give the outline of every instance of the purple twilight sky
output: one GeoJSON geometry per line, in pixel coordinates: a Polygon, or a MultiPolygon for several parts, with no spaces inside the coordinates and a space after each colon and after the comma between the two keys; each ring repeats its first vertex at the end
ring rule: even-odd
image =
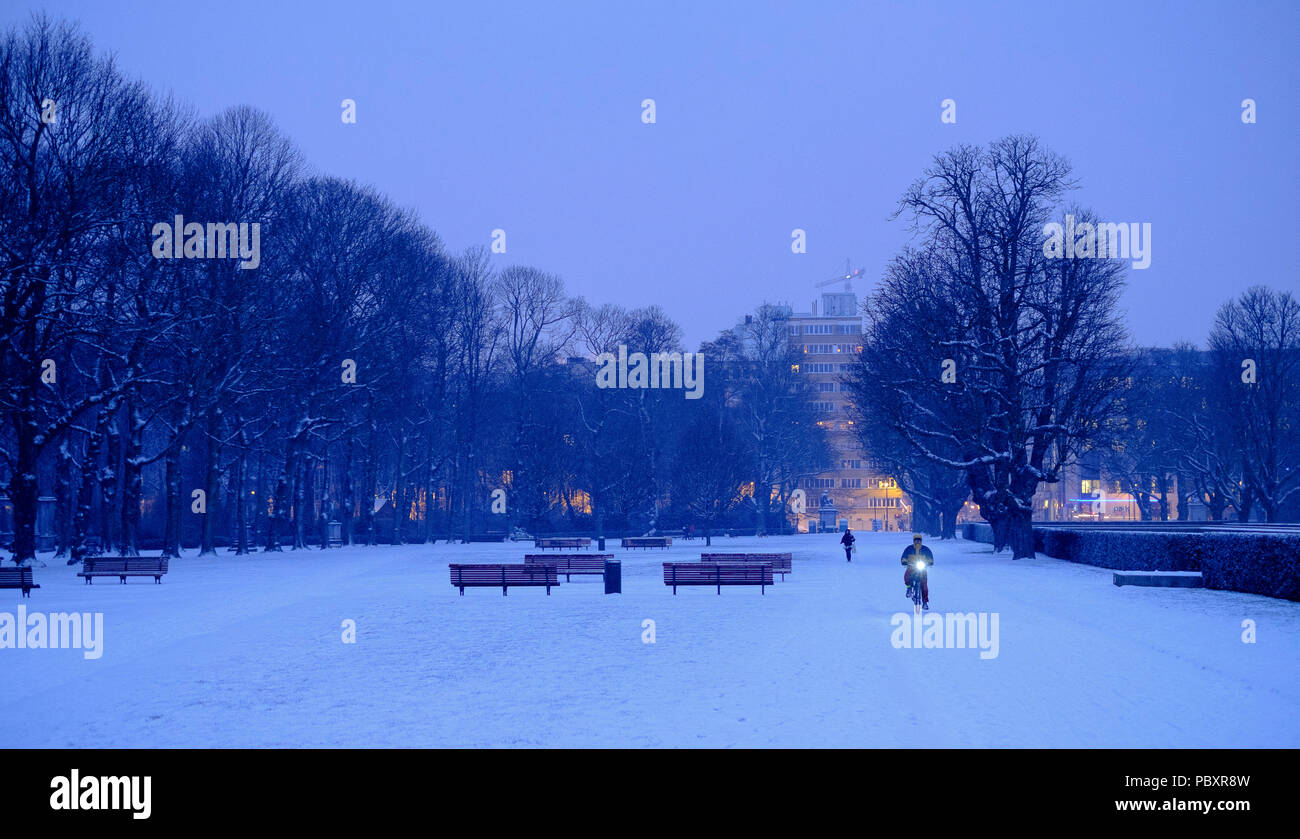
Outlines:
{"type": "Polygon", "coordinates": [[[862,293],[909,236],[904,221],[888,221],[898,198],[934,153],[960,142],[982,143],[1009,133],[1032,132],[1073,162],[1082,187],[1075,197],[1105,220],[1152,223],[1152,267],[1132,272],[1124,303],[1133,337],[1142,345],[1204,340],[1216,307],[1255,281],[1292,291],[1299,287],[1294,210],[1299,179],[1300,2],[888,3],[615,3],[241,2],[8,2],[0,17],[10,27],[36,11],[78,20],[100,49],[116,53],[121,68],[209,114],[243,102],[270,112],[315,170],[373,184],[424,217],[452,251],[489,243],[493,228],[506,230],[508,249],[500,264],[529,263],[563,276],[570,293],[632,307],[658,302],[683,326],[688,346],[714,335],[765,299],[807,308],[816,282],[834,276],[849,257],[867,273],[862,293]],[[340,122],[342,99],[357,101],[357,125],[340,122]],[[790,252],[793,228],[807,230],[807,254],[790,252]],[[957,124],[940,123],[940,102],[957,101],[957,124]],[[1241,101],[1256,100],[1258,123],[1243,125],[1241,101]],[[656,101],[657,123],[642,124],[641,101],[656,101]]]}

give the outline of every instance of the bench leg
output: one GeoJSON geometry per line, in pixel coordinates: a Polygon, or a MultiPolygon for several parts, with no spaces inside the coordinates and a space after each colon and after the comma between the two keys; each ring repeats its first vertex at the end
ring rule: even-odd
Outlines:
{"type": "Polygon", "coordinates": [[[507,596],[507,591],[508,587],[507,586],[503,586],[503,596],[507,596]]]}
{"type": "Polygon", "coordinates": [[[460,596],[464,596],[465,590],[466,589],[463,586],[459,587],[460,596]]]}
{"type": "Polygon", "coordinates": [[[155,580],[156,584],[160,584],[161,580],[161,576],[155,576],[155,580]]]}
{"type": "Polygon", "coordinates": [[[121,584],[125,585],[126,581],[126,577],[121,575],[120,580],[121,584]]]}

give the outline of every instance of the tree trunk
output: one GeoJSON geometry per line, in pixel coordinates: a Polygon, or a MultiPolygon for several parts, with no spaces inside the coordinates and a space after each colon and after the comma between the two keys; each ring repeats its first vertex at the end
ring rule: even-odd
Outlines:
{"type": "Polygon", "coordinates": [[[25,445],[20,441],[14,471],[11,477],[9,490],[14,509],[14,539],[12,549],[14,562],[19,565],[29,564],[35,558],[35,527],[38,503],[38,489],[35,458],[35,446],[25,445]]]}
{"type": "Polygon", "coordinates": [[[292,549],[297,550],[305,548],[306,494],[306,484],[308,480],[306,457],[300,452],[294,459],[292,468],[293,482],[293,495],[294,503],[292,508],[293,530],[293,538],[292,549]]]}
{"type": "Polygon", "coordinates": [[[246,494],[247,468],[247,456],[242,450],[237,461],[235,482],[236,488],[235,517],[236,521],[236,556],[249,554],[247,513],[248,501],[246,494]]]}
{"type": "Polygon", "coordinates": [[[96,475],[106,425],[112,413],[111,408],[107,407],[97,415],[96,422],[88,437],[82,463],[81,477],[73,523],[73,544],[69,564],[79,563],[91,551],[89,535],[96,475]]]}
{"type": "Polygon", "coordinates": [[[71,451],[72,443],[70,432],[65,434],[58,448],[58,462],[56,471],[55,502],[55,558],[64,558],[70,553],[72,536],[71,527],[75,501],[72,490],[74,461],[71,451]]]}
{"type": "Polygon", "coordinates": [[[107,426],[107,461],[100,473],[101,505],[101,516],[100,531],[101,549],[106,553],[119,543],[117,535],[116,517],[122,453],[120,422],[118,415],[121,411],[113,410],[107,426]]]}
{"type": "Polygon", "coordinates": [[[1004,515],[994,514],[995,515],[985,517],[991,526],[993,537],[993,545],[995,553],[1000,552],[1008,546],[1009,532],[1009,521],[1008,517],[1004,515]]]}
{"type": "Polygon", "coordinates": [[[215,555],[216,551],[215,543],[217,519],[216,512],[216,503],[221,473],[220,464],[222,448],[218,437],[220,430],[220,416],[218,410],[209,413],[207,433],[207,452],[205,476],[206,511],[202,524],[202,535],[199,556],[215,555]]]}
{"type": "Polygon", "coordinates": [[[375,544],[374,508],[376,499],[377,479],[374,447],[371,446],[363,473],[363,484],[359,510],[361,517],[362,544],[371,546],[375,544]]]}
{"type": "Polygon", "coordinates": [[[342,471],[343,482],[342,491],[341,539],[343,545],[351,545],[353,541],[353,530],[355,499],[353,487],[353,472],[354,466],[353,445],[353,437],[349,432],[346,442],[344,467],[342,471]]]}
{"type": "Polygon", "coordinates": [[[180,556],[180,526],[182,518],[181,506],[184,502],[182,496],[178,446],[174,445],[164,456],[164,470],[165,514],[163,542],[161,556],[175,558],[180,556]]]}
{"type": "Polygon", "coordinates": [[[394,477],[393,523],[391,537],[391,544],[396,546],[402,543],[402,521],[405,514],[404,510],[405,502],[404,496],[406,484],[404,477],[404,460],[406,439],[405,434],[399,432],[396,456],[396,465],[394,477]]]}
{"type": "Polygon", "coordinates": [[[137,556],[139,552],[137,542],[141,514],[140,510],[143,493],[142,480],[142,467],[139,461],[142,449],[143,430],[145,423],[141,412],[136,403],[132,401],[127,404],[121,420],[127,424],[122,464],[123,480],[118,550],[119,556],[137,556]]]}
{"type": "Polygon", "coordinates": [[[1007,518],[1007,539],[1012,551],[1012,559],[1031,558],[1035,557],[1033,532],[1032,527],[1032,513],[1028,510],[1013,510],[1007,518]]]}

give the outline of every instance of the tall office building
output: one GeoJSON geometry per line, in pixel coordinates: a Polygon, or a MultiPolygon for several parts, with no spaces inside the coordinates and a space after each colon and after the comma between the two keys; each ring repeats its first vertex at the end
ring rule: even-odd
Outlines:
{"type": "Polygon", "coordinates": [[[843,291],[823,291],[807,312],[790,312],[788,320],[789,338],[799,360],[799,374],[806,376],[816,392],[815,406],[821,418],[817,423],[828,430],[834,461],[831,469],[803,479],[801,485],[807,495],[807,508],[799,523],[800,530],[817,529],[821,499],[828,496],[836,509],[836,525],[840,530],[846,525],[856,530],[897,530],[911,527],[911,506],[894,479],[864,451],[854,429],[846,377],[862,349],[862,322],[857,299],[850,282],[862,273],[847,269],[845,275],[820,285],[843,282],[843,291]]]}

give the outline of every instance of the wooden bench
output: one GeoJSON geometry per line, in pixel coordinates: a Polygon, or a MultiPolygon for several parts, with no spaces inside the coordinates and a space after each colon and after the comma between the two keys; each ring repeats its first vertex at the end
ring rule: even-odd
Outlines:
{"type": "Polygon", "coordinates": [[[653,547],[664,548],[669,548],[672,544],[672,538],[663,536],[655,536],[653,537],[630,537],[622,538],[621,545],[624,549],[637,548],[649,548],[653,547]]]}
{"type": "Polygon", "coordinates": [[[571,575],[599,575],[604,577],[605,569],[605,560],[613,558],[613,554],[558,554],[554,555],[536,554],[525,554],[524,559],[525,565],[544,565],[556,568],[557,574],[563,574],[568,582],[571,575]]]}
{"type": "Polygon", "coordinates": [[[783,580],[786,573],[792,572],[792,553],[701,553],[701,562],[721,562],[725,563],[742,562],[768,562],[772,564],[774,573],[780,573],[783,580]]]}
{"type": "Polygon", "coordinates": [[[30,589],[41,587],[34,582],[32,567],[23,566],[21,567],[0,567],[0,589],[21,589],[23,597],[30,597],[30,589]]]}
{"type": "Polygon", "coordinates": [[[449,564],[451,585],[458,587],[463,597],[466,587],[501,587],[504,596],[510,586],[545,586],[548,597],[551,587],[559,585],[557,570],[553,567],[546,565],[476,564],[449,564]]]}
{"type": "Polygon", "coordinates": [[[590,547],[591,539],[583,537],[542,537],[534,540],[534,547],[540,549],[544,550],[548,548],[565,549],[571,549],[586,548],[590,547]]]}
{"type": "Polygon", "coordinates": [[[664,570],[664,583],[673,587],[674,596],[678,585],[714,585],[719,595],[722,586],[743,585],[757,585],[761,587],[761,593],[765,595],[765,586],[774,584],[773,568],[771,564],[765,562],[718,563],[664,562],[663,566],[664,570]]]}
{"type": "Polygon", "coordinates": [[[122,584],[125,584],[127,576],[152,576],[156,583],[161,583],[161,577],[168,572],[168,557],[86,557],[83,561],[83,569],[77,576],[84,577],[86,584],[91,584],[94,577],[119,577],[122,584]]]}

